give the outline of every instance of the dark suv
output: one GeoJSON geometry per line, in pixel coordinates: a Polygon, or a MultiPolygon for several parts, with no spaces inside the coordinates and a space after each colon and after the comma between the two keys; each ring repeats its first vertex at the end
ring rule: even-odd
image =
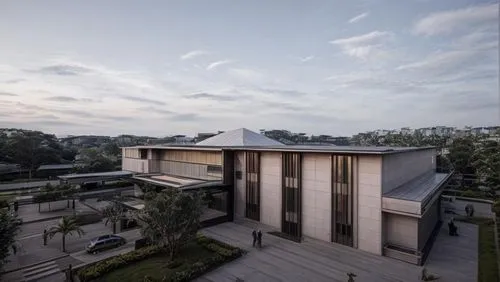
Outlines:
{"type": "Polygon", "coordinates": [[[103,250],[104,250],[120,246],[125,244],[127,242],[124,238],[117,235],[103,235],[105,236],[100,236],[92,239],[90,243],[86,248],[87,253],[92,253],[94,254],[103,250]]]}

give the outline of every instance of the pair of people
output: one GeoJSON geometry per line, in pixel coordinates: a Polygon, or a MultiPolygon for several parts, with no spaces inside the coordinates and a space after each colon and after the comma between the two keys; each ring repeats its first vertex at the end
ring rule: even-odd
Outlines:
{"type": "Polygon", "coordinates": [[[458,236],[458,231],[457,233],[458,227],[454,224],[454,220],[452,217],[448,224],[449,230],[449,235],[452,236],[458,236]]]}
{"type": "Polygon", "coordinates": [[[253,247],[255,247],[256,242],[259,249],[260,248],[262,247],[262,234],[261,230],[255,231],[257,230],[253,230],[252,234],[253,240],[253,247]]]}

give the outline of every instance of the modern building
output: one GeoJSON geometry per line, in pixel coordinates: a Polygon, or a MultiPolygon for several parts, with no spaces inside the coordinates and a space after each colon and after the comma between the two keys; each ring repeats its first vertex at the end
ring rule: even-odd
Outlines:
{"type": "Polygon", "coordinates": [[[226,192],[227,198],[226,207],[227,219],[244,218],[260,222],[275,228],[285,236],[298,242],[312,238],[344,245],[378,255],[384,255],[417,264],[422,264],[432,245],[433,237],[440,225],[441,218],[440,195],[450,175],[436,172],[436,151],[434,147],[416,148],[362,147],[350,146],[287,146],[246,129],[238,129],[217,135],[192,146],[143,146],[123,148],[122,169],[136,173],[134,178],[156,185],[181,189],[218,186],[226,192]]]}

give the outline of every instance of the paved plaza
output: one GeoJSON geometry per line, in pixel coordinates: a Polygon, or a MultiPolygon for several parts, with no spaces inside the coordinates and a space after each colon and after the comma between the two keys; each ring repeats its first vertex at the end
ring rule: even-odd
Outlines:
{"type": "Polygon", "coordinates": [[[443,225],[426,262],[425,267],[432,273],[436,273],[441,277],[439,282],[465,282],[476,281],[478,272],[478,227],[477,225],[456,221],[455,223],[458,227],[459,236],[455,237],[448,236],[446,221],[443,225]]]}
{"type": "MultiPolygon", "coordinates": [[[[420,281],[422,267],[385,257],[370,254],[366,252],[336,244],[329,243],[307,238],[303,243],[296,243],[264,233],[263,240],[263,248],[259,250],[251,247],[251,230],[261,228],[265,233],[271,228],[247,221],[242,221],[237,223],[226,223],[201,230],[206,235],[244,249],[249,252],[242,257],[197,279],[198,282],[205,282],[234,281],[238,278],[249,281],[347,281],[347,272],[351,272],[357,275],[355,282],[368,281],[420,281]]],[[[437,274],[442,278],[438,281],[476,281],[477,273],[477,226],[458,222],[461,237],[451,237],[447,235],[447,229],[443,227],[435,243],[425,267],[433,274],[437,274]]]]}

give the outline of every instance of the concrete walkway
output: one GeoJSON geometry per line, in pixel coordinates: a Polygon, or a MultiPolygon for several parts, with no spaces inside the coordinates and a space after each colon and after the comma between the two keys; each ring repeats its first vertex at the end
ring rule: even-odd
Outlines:
{"type": "Polygon", "coordinates": [[[245,256],[232,262],[201,277],[197,281],[201,282],[212,281],[216,282],[229,281],[234,281],[238,278],[248,281],[285,281],[289,282],[298,281],[347,281],[347,272],[352,272],[356,274],[355,282],[368,281],[420,281],[421,267],[384,257],[370,254],[359,250],[344,246],[310,239],[306,239],[303,243],[296,243],[265,233],[263,237],[263,248],[259,250],[251,247],[251,233],[253,228],[260,228],[266,232],[269,228],[259,225],[254,225],[246,223],[226,223],[201,230],[204,234],[215,239],[234,245],[249,251],[245,256]]]}
{"type": "Polygon", "coordinates": [[[18,215],[23,221],[24,224],[34,222],[48,220],[65,216],[70,216],[74,214],[74,212],[78,213],[83,212],[93,212],[93,210],[75,200],[75,211],[71,208],[72,202],[70,199],[70,208],[67,208],[67,199],[62,201],[52,202],[51,205],[54,209],[63,207],[65,209],[59,210],[49,211],[48,207],[49,203],[42,203],[41,206],[40,213],[38,210],[38,204],[34,204],[22,205],[19,206],[18,215]]]}
{"type": "Polygon", "coordinates": [[[446,222],[444,223],[427,259],[425,266],[429,272],[440,276],[439,282],[470,282],[477,281],[478,269],[478,225],[455,221],[455,223],[458,227],[459,236],[449,236],[446,222]]]}

